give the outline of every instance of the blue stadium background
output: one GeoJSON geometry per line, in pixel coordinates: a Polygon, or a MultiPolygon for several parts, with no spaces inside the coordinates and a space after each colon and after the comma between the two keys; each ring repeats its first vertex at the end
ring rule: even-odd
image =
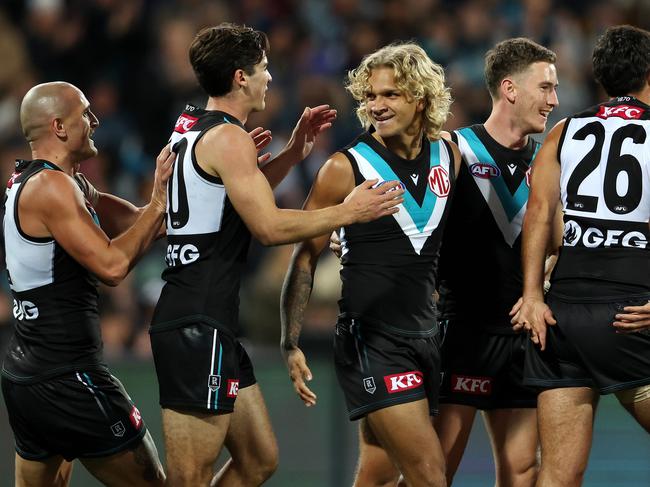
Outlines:
{"type": "MultiPolygon", "coordinates": [[[[249,127],[260,125],[272,129],[274,138],[270,151],[276,154],[284,144],[303,106],[329,103],[340,112],[335,127],[320,139],[311,156],[275,191],[279,206],[300,207],[314,174],[327,155],[350,141],[359,129],[351,101],[341,85],[344,73],[359,62],[362,56],[393,40],[415,39],[444,67],[455,99],[447,129],[485,120],[491,104],[483,83],[483,54],[497,41],[514,36],[527,36],[557,51],[560,107],[554,111],[549,126],[564,116],[605,98],[591,78],[590,56],[595,38],[610,24],[629,23],[650,28],[650,2],[642,0],[236,0],[3,0],[0,4],[0,178],[7,179],[15,158],[30,156],[19,127],[18,108],[25,91],[38,82],[60,80],[72,82],[85,91],[101,124],[94,137],[101,154],[82,167],[94,185],[140,204],[148,198],[155,156],[166,141],[173,123],[186,101],[205,103],[187,60],[187,47],[198,28],[228,20],[247,24],[267,32],[271,41],[270,70],[273,77],[265,112],[251,117],[249,127]]],[[[292,247],[264,249],[254,243],[242,294],[242,319],[261,386],[265,392],[280,445],[281,464],[268,486],[336,487],[350,485],[356,457],[355,427],[347,421],[331,366],[330,345],[339,287],[337,262],[330,256],[323,257],[303,334],[319,400],[317,408],[305,409],[294,394],[279,355],[279,291],[292,247]]],[[[162,285],[159,277],[164,264],[164,243],[158,243],[120,287],[102,289],[102,326],[107,360],[135,399],[163,455],[156,387],[147,334],[149,317],[162,285]]],[[[604,397],[596,422],[596,434],[585,485],[589,487],[650,487],[650,440],[613,399],[604,397]]],[[[493,486],[492,461],[485,433],[479,420],[455,484],[461,486],[493,486]]],[[[0,400],[0,486],[13,485],[13,442],[4,407],[0,400]]],[[[0,346],[2,350],[11,331],[11,304],[5,283],[0,294],[0,346]]],[[[72,486],[98,485],[78,466],[72,486]]]]}

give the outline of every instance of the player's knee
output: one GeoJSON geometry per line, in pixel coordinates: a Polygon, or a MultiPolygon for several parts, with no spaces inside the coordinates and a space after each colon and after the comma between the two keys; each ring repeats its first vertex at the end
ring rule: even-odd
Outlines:
{"type": "Polygon", "coordinates": [[[497,476],[500,480],[499,485],[507,485],[516,487],[533,485],[539,470],[539,465],[536,452],[527,453],[523,452],[514,452],[513,454],[505,455],[497,460],[496,470],[497,476]]]}
{"type": "Polygon", "coordinates": [[[385,469],[378,469],[368,465],[361,464],[358,469],[354,486],[360,487],[396,487],[399,477],[399,471],[390,472],[385,469]]]}
{"type": "Polygon", "coordinates": [[[584,476],[586,469],[586,464],[584,467],[580,466],[569,467],[565,465],[551,465],[543,463],[540,473],[540,481],[544,480],[540,485],[561,485],[564,487],[578,487],[582,485],[584,476]]]}
{"type": "Polygon", "coordinates": [[[437,462],[432,462],[431,459],[419,459],[413,462],[409,462],[408,466],[405,465],[402,472],[408,485],[418,485],[430,487],[447,487],[447,481],[444,464],[440,464],[437,462]]]}
{"type": "Polygon", "coordinates": [[[251,485],[259,485],[269,479],[278,468],[279,460],[278,445],[274,442],[258,450],[257,454],[246,459],[242,464],[243,470],[251,485]]]}

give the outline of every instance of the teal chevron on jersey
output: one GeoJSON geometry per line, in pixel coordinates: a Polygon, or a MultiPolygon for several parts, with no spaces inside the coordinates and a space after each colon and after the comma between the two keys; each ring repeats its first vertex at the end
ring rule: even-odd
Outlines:
{"type": "MultiPolygon", "coordinates": [[[[511,222],[526,204],[528,199],[529,191],[525,178],[523,178],[515,194],[511,194],[505,183],[501,177],[490,178],[490,182],[494,188],[505,212],[508,218],[511,222]]],[[[482,163],[491,165],[501,171],[485,146],[470,127],[459,129],[458,133],[464,137],[477,158],[482,163]]]]}
{"type": "MultiPolygon", "coordinates": [[[[426,191],[422,206],[419,205],[407,189],[405,189],[403,207],[407,210],[419,232],[423,232],[426,225],[429,221],[435,207],[437,199],[436,195],[431,191],[426,191]]],[[[400,179],[391,168],[387,162],[369,146],[362,142],[353,148],[368,161],[382,178],[386,181],[396,180],[400,182],[400,179]]],[[[439,142],[430,143],[430,168],[440,164],[439,142]]]]}

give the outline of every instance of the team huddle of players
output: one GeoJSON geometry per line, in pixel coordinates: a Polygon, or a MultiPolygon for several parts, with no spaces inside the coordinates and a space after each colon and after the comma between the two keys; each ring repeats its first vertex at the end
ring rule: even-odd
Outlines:
{"type": "Polygon", "coordinates": [[[16,443],[16,486],[68,485],[74,458],[105,485],[260,486],[278,467],[278,449],[268,413],[250,359],[238,339],[239,284],[252,235],[265,245],[297,242],[281,295],[282,349],[297,395],[310,407],[318,400],[306,383],[313,378],[298,342],[319,256],[335,229],[340,238],[331,244],[341,257],[342,294],[334,338],[335,368],[351,420],[359,420],[359,459],[354,486],[451,486],[479,409],[491,436],[498,486],[581,486],[590,447],[598,396],[612,392],[644,429],[650,431],[650,264],[647,252],[650,227],[650,33],[627,25],[610,28],[599,38],[593,53],[594,77],[612,99],[565,119],[551,129],[542,146],[530,136],[544,132],[549,114],[558,104],[555,53],[526,38],[505,39],[485,54],[485,77],[493,108],[487,120],[449,133],[442,131],[453,101],[442,70],[416,43],[394,43],[366,56],[345,81],[364,131],[323,163],[302,210],[277,209],[272,190],[311,150],[319,134],[332,126],[337,112],[326,105],[304,109],[284,150],[269,162],[257,153],[271,140],[269,131],[244,129],[249,113],[263,110],[269,81],[267,36],[248,27],[225,23],[198,32],[188,54],[198,81],[209,97],[205,108],[187,104],[157,160],[151,201],[141,209],[115,196],[97,191],[80,171],[80,163],[98,153],[91,138],[99,123],[83,93],[71,84],[56,81],[35,86],[23,98],[20,117],[33,159],[18,161],[6,192],[4,225],[7,269],[14,300],[15,329],[2,369],[2,389],[16,443]],[[150,335],[159,387],[166,457],[165,470],[137,407],[103,362],[96,288],[98,281],[117,286],[156,237],[167,236],[165,283],[152,319],[150,335]],[[215,474],[215,462],[224,445],[231,457],[215,474]]]}

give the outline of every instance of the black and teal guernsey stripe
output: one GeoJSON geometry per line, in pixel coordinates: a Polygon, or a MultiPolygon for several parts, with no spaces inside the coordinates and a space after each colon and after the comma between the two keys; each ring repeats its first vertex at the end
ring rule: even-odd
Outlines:
{"type": "MultiPolygon", "coordinates": [[[[14,332],[10,340],[2,370],[3,375],[12,381],[29,383],[39,381],[76,370],[104,369],[98,307],[97,278],[77,262],[52,238],[34,238],[23,232],[18,215],[18,203],[25,185],[30,178],[42,171],[61,171],[54,163],[43,160],[28,161],[18,161],[15,171],[7,185],[3,226],[6,264],[13,300],[14,332]]],[[[98,225],[98,219],[90,203],[86,201],[86,208],[98,225]]]]}
{"type": "Polygon", "coordinates": [[[194,323],[203,323],[235,336],[238,334],[239,293],[241,274],[246,261],[251,235],[249,231],[229,199],[224,184],[220,179],[205,172],[198,163],[195,152],[196,145],[207,131],[221,124],[234,124],[245,130],[240,122],[233,116],[220,111],[209,111],[188,105],[179,117],[171,137],[171,144],[178,157],[173,172],[168,184],[167,221],[167,237],[168,243],[166,257],[167,268],[161,277],[166,281],[152,318],[152,332],[194,323]]]}
{"type": "Polygon", "coordinates": [[[342,296],[339,302],[341,319],[355,318],[394,334],[415,337],[431,336],[437,329],[435,304],[432,297],[435,289],[435,263],[455,183],[452,149],[446,141],[431,142],[423,138],[421,153],[414,160],[405,160],[393,154],[368,133],[364,133],[342,151],[351,163],[357,185],[368,179],[377,179],[381,182],[400,179],[405,189],[404,200],[398,213],[367,223],[347,226],[341,230],[342,252],[342,296]]]}
{"type": "Polygon", "coordinates": [[[463,160],[459,174],[456,193],[451,208],[450,217],[441,248],[439,271],[439,305],[442,319],[467,319],[487,329],[505,333],[511,332],[508,313],[521,294],[522,279],[521,256],[521,230],[529,192],[529,171],[540,144],[530,137],[526,146],[519,150],[513,150],[499,144],[488,134],[483,125],[479,124],[457,130],[451,136],[458,144],[463,160]]]}

